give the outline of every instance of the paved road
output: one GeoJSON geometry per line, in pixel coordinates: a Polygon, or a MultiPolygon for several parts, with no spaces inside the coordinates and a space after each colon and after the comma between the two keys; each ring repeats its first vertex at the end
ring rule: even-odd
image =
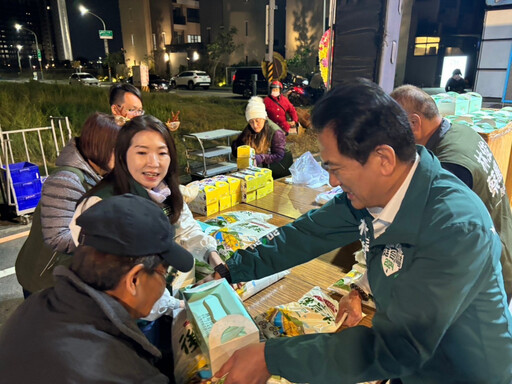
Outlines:
{"type": "Polygon", "coordinates": [[[23,301],[22,290],[16,279],[14,272],[14,265],[16,257],[24,242],[31,225],[23,225],[13,222],[0,221],[0,327],[16,307],[23,301]]]}
{"type": "MultiPolygon", "coordinates": [[[[181,96],[188,97],[195,97],[199,96],[201,97],[214,96],[228,98],[234,98],[244,100],[244,99],[241,95],[233,94],[230,87],[222,88],[211,88],[208,90],[203,90],[202,88],[198,88],[193,90],[188,90],[187,88],[181,87],[176,89],[172,89],[168,92],[171,94],[177,94],[181,96]]],[[[52,84],[58,84],[63,85],[68,84],[68,80],[42,80],[41,83],[52,84]]],[[[0,79],[0,82],[6,82],[25,83],[29,82],[29,79],[0,79]]],[[[103,87],[110,87],[112,83],[107,82],[103,82],[98,86],[103,87]]]]}

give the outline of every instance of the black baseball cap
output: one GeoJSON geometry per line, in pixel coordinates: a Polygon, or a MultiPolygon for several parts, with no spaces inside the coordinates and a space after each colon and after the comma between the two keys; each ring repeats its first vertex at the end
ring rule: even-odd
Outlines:
{"type": "Polygon", "coordinates": [[[186,250],[174,241],[175,233],[174,226],[170,224],[169,219],[158,205],[149,199],[131,194],[125,194],[107,198],[92,206],[79,216],[76,222],[81,228],[79,244],[90,246],[101,252],[122,256],[136,257],[156,255],[160,255],[165,261],[178,270],[184,272],[191,270],[194,263],[193,256],[186,250]]]}

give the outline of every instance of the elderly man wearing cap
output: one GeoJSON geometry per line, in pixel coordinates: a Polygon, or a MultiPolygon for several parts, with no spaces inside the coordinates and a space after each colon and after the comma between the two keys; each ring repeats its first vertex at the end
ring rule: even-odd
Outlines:
{"type": "Polygon", "coordinates": [[[160,358],[160,351],[149,342],[136,325],[135,319],[148,315],[156,300],[160,298],[165,288],[168,267],[172,266],[181,271],[191,270],[194,256],[174,242],[174,229],[161,209],[152,201],[134,195],[126,194],[104,200],[90,208],[77,219],[81,227],[80,244],[77,248],[70,269],[60,266],[54,269],[55,287],[34,294],[19,307],[2,328],[0,336],[0,376],[5,383],[53,383],[62,382],[95,383],[115,382],[130,383],[167,383],[168,379],[153,366],[153,362],[160,358]]]}

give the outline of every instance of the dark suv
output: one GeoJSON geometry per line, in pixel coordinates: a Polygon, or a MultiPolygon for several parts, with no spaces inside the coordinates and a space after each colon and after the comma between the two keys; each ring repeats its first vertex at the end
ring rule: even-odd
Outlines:
{"type": "Polygon", "coordinates": [[[257,75],[257,94],[268,94],[268,84],[267,80],[264,76],[261,67],[242,67],[237,69],[234,76],[232,85],[232,89],[233,93],[242,95],[247,98],[251,97],[253,93],[253,88],[252,75],[255,74],[257,75]]]}

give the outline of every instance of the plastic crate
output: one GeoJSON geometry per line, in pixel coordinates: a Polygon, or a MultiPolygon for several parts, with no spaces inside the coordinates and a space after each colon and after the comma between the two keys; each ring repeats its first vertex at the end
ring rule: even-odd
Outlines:
{"type": "Polygon", "coordinates": [[[36,194],[21,196],[17,196],[17,201],[18,211],[23,211],[29,209],[35,208],[37,205],[41,197],[41,193],[34,193],[36,194]]]}
{"type": "MultiPolygon", "coordinates": [[[[26,182],[30,182],[40,178],[39,166],[28,162],[21,162],[19,163],[14,163],[8,165],[11,176],[12,182],[13,184],[26,182]]],[[[7,166],[3,166],[4,171],[7,166]]]]}
{"type": "Polygon", "coordinates": [[[29,182],[19,183],[14,183],[13,185],[16,196],[18,199],[21,197],[32,195],[39,193],[41,193],[42,186],[41,179],[37,179],[29,182]]]}

